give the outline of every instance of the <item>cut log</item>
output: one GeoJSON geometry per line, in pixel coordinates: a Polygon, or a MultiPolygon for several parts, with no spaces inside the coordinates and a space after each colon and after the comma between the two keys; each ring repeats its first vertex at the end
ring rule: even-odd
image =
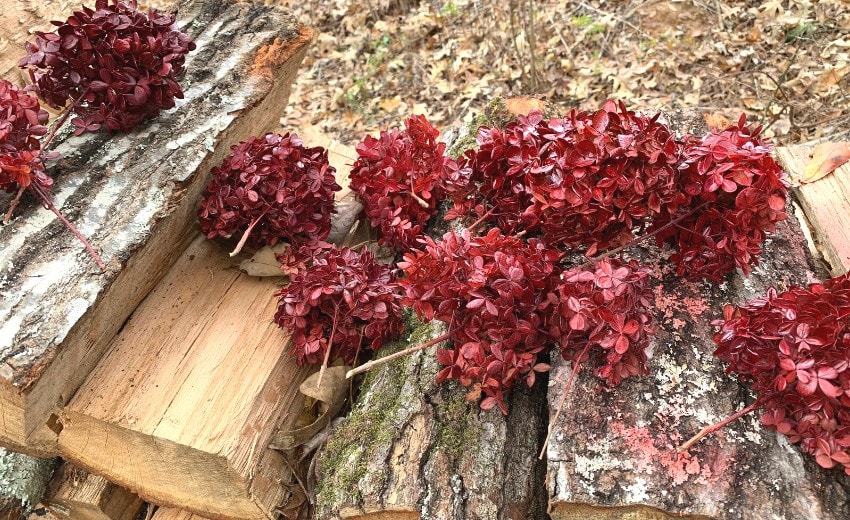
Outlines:
{"type": "Polygon", "coordinates": [[[271,321],[276,308],[277,279],[248,277],[234,268],[239,259],[232,259],[214,243],[199,236],[137,310],[61,415],[59,446],[63,457],[132,491],[153,503],[181,508],[214,518],[265,519],[289,496],[280,481],[287,467],[280,454],[266,448],[276,427],[288,427],[298,415],[303,399],[296,391],[309,369],[297,366],[288,352],[288,336],[271,321]]]}
{"type": "MultiPolygon", "coordinates": [[[[742,418],[680,455],[675,448],[707,425],[715,423],[752,402],[751,392],[724,373],[724,365],[713,357],[712,320],[721,318],[724,303],[738,304],[765,294],[768,285],[783,290],[791,284],[804,285],[822,274],[809,256],[798,221],[792,217],[769,237],[759,265],[748,279],[732,273],[723,284],[682,281],[667,262],[645,256],[643,260],[654,264],[655,318],[659,328],[650,345],[653,352],[647,377],[628,379],[616,388],[607,388],[587,370],[582,370],[569,395],[548,451],[547,487],[549,494],[549,512],[553,520],[584,519],[588,520],[693,518],[756,519],[772,518],[837,520],[850,517],[850,481],[840,470],[826,471],[788,442],[787,438],[760,425],[757,413],[742,418]]],[[[554,412],[572,370],[569,364],[558,358],[553,364],[549,394],[550,414],[554,412]]]]}
{"type": "MultiPolygon", "coordinates": [[[[535,456],[546,430],[543,404],[544,382],[531,389],[519,389],[510,399],[511,414],[505,418],[498,410],[482,411],[465,400],[465,389],[455,385],[438,385],[433,381],[440,367],[434,358],[433,347],[374,370],[366,375],[356,406],[330,438],[318,459],[316,518],[407,520],[423,518],[482,519],[535,519],[545,517],[545,500],[539,493],[543,488],[543,466],[535,456]]],[[[418,344],[441,335],[443,328],[435,323],[424,325],[411,318],[407,324],[412,333],[397,345],[384,348],[389,353],[401,347],[418,344]]]]}
{"type": "Polygon", "coordinates": [[[830,174],[814,182],[801,185],[798,184],[810,159],[813,147],[801,145],[776,149],[776,154],[778,159],[789,174],[790,180],[797,185],[793,189],[796,198],[812,226],[816,230],[815,239],[816,245],[826,261],[833,276],[844,274],[850,270],[850,164],[843,165],[830,174]]]}
{"type": "Polygon", "coordinates": [[[0,286],[4,294],[0,304],[0,443],[22,451],[43,455],[55,453],[55,432],[45,427],[56,408],[67,402],[94,366],[128,316],[195,237],[194,216],[208,172],[229,150],[229,145],[272,127],[286,102],[293,77],[313,34],[308,28],[299,28],[292,17],[274,8],[231,1],[196,1],[180,14],[180,23],[194,38],[199,47],[187,57],[184,98],[175,110],[168,111],[129,134],[96,134],[65,138],[57,148],[63,157],[49,170],[56,175],[54,201],[98,249],[109,268],[100,273],[74,237],[49,213],[27,198],[17,209],[15,221],[0,229],[0,286]]]}
{"type": "Polygon", "coordinates": [[[68,463],[63,463],[51,488],[55,489],[42,501],[56,517],[71,520],[134,520],[144,504],[138,496],[100,477],[79,469],[68,463]]]}

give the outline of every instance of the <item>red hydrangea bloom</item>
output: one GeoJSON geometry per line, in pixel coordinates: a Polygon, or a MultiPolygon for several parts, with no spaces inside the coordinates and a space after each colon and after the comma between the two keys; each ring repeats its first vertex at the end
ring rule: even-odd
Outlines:
{"type": "Polygon", "coordinates": [[[611,386],[619,384],[622,379],[632,376],[648,374],[646,350],[649,344],[649,335],[654,333],[650,311],[652,299],[647,268],[640,266],[633,260],[627,263],[614,259],[605,258],[591,268],[577,268],[564,272],[558,291],[559,307],[549,335],[558,339],[562,356],[573,363],[583,363],[592,358],[596,376],[606,380],[611,386]]]}
{"type": "Polygon", "coordinates": [[[594,113],[573,111],[563,119],[544,120],[542,114],[534,112],[507,125],[504,129],[482,127],[478,130],[478,150],[467,152],[460,165],[469,169],[469,189],[454,194],[456,206],[449,218],[474,210],[480,216],[492,212],[492,220],[508,234],[524,230],[539,236],[548,243],[576,248],[587,248],[589,254],[619,245],[631,239],[633,229],[644,225],[668,206],[678,202],[675,166],[678,160],[679,148],[671,132],[654,117],[644,117],[626,109],[623,104],[610,101],[594,113]]]}
{"type": "Polygon", "coordinates": [[[326,150],[320,147],[306,148],[296,134],[270,134],[260,137],[256,137],[233,146],[230,153],[219,166],[213,168],[210,181],[203,195],[199,216],[202,231],[210,238],[244,233],[253,224],[247,243],[255,247],[273,245],[283,238],[291,242],[309,242],[326,238],[330,231],[330,219],[334,209],[334,192],[341,189],[335,180],[335,169],[329,164],[326,150]]]}
{"type": "Polygon", "coordinates": [[[558,276],[558,263],[561,253],[546,247],[537,240],[526,241],[502,235],[498,229],[494,229],[484,236],[472,238],[467,230],[457,233],[449,232],[436,242],[429,237],[423,238],[423,248],[406,254],[399,266],[407,276],[400,281],[405,290],[404,305],[412,305],[419,316],[426,320],[438,319],[448,324],[453,348],[437,350],[437,360],[446,367],[438,373],[437,382],[455,378],[466,386],[474,386],[469,398],[477,400],[483,392],[482,409],[488,409],[498,405],[506,414],[505,394],[517,381],[522,380],[530,386],[534,383],[536,373],[548,370],[549,366],[536,360],[549,339],[545,332],[548,318],[554,307],[554,291],[558,276]]]}
{"type": "Polygon", "coordinates": [[[398,336],[403,330],[400,299],[401,292],[390,267],[377,262],[373,254],[365,249],[358,252],[347,248],[339,249],[329,244],[323,243],[316,245],[304,246],[296,253],[302,257],[302,268],[292,275],[290,283],[276,294],[280,302],[274,319],[277,324],[292,333],[292,353],[299,363],[322,363],[330,347],[329,360],[341,359],[352,366],[362,348],[376,351],[386,342],[398,336]]]}
{"type": "Polygon", "coordinates": [[[454,160],[445,156],[445,144],[437,141],[439,133],[422,115],[407,118],[404,131],[397,128],[387,131],[382,131],[379,138],[368,136],[356,147],[358,155],[350,173],[351,187],[363,203],[365,212],[373,227],[379,228],[382,235],[378,243],[405,250],[415,246],[425,224],[437,212],[437,204],[444,196],[446,181],[456,174],[457,166],[454,160]]]}
{"type": "Polygon", "coordinates": [[[846,275],[819,284],[811,284],[807,289],[794,286],[779,295],[771,288],[766,296],[752,301],[740,307],[725,306],[723,319],[715,323],[721,328],[713,337],[718,346],[714,354],[728,364],[727,373],[736,373],[739,379],[748,383],[757,394],[763,413],[761,423],[788,436],[791,443],[799,443],[801,450],[812,455],[820,466],[828,468],[841,464],[846,474],[850,474],[850,315],[850,277],[846,275]]]}
{"type": "Polygon", "coordinates": [[[41,160],[39,136],[44,135],[47,130],[44,125],[48,118],[47,112],[41,108],[37,99],[23,91],[9,81],[0,79],[0,189],[11,192],[29,186],[34,182],[46,190],[52,185],[52,179],[45,174],[41,160]]]}
{"type": "Polygon", "coordinates": [[[717,280],[738,266],[747,275],[751,270],[751,266],[756,265],[766,233],[775,231],[776,223],[787,218],[785,210],[787,194],[786,175],[771,155],[772,146],[760,139],[760,127],[751,128],[746,125],[746,118],[742,115],[738,123],[722,131],[711,133],[700,140],[690,140],[685,143],[685,159],[680,166],[681,174],[679,182],[682,194],[689,199],[655,223],[660,227],[675,219],[681,219],[672,227],[659,235],[659,241],[671,239],[679,249],[672,259],[677,265],[677,273],[717,280]]]}
{"type": "Polygon", "coordinates": [[[176,14],[161,14],[152,9],[146,14],[138,10],[135,2],[96,0],[95,9],[83,7],[64,22],[53,21],[54,32],[36,32],[35,41],[26,43],[27,56],[18,64],[28,69],[40,97],[49,105],[58,109],[75,100],[74,112],[81,117],[72,120],[78,134],[104,126],[110,130],[128,131],[144,119],[156,116],[161,110],[174,108],[176,98],[183,98],[183,92],[176,79],[183,73],[185,55],[196,47],[189,37],[175,26],[176,14]]]}

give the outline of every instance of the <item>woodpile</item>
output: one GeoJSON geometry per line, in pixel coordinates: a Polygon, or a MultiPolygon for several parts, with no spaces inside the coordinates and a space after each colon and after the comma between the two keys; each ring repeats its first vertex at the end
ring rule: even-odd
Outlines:
{"type": "MultiPolygon", "coordinates": [[[[279,279],[248,277],[218,245],[199,236],[194,217],[206,175],[235,142],[274,127],[297,68],[314,34],[279,10],[245,2],[198,0],[181,7],[181,23],[199,44],[187,62],[186,97],[179,107],[131,134],[66,137],[61,143],[55,199],[101,251],[108,268],[100,273],[76,241],[32,201],[21,205],[13,222],[0,230],[0,278],[5,296],[0,304],[0,444],[31,455],[66,459],[44,503],[54,517],[87,520],[130,520],[138,515],[144,500],[153,504],[152,520],[273,519],[290,496],[291,462],[269,446],[277,432],[293,428],[304,403],[298,388],[310,371],[288,357],[289,337],[271,321],[279,279]]],[[[509,400],[510,415],[480,410],[457,384],[435,384],[440,367],[429,349],[369,372],[349,415],[331,432],[316,461],[316,519],[518,519],[815,518],[831,520],[850,517],[850,481],[836,471],[825,470],[749,416],[682,455],[675,448],[691,434],[742,407],[748,396],[712,357],[711,321],[726,302],[739,303],[763,293],[768,285],[803,284],[824,274],[802,240],[806,217],[813,224],[817,242],[835,274],[850,267],[848,225],[831,230],[830,223],[846,218],[850,173],[844,168],[828,182],[796,190],[806,216],[792,217],[771,237],[760,266],[750,278],[733,277],[724,284],[682,282],[664,263],[654,263],[657,331],[648,375],[605,392],[589,373],[580,373],[543,459],[537,457],[571,369],[557,358],[545,384],[515,390],[509,400]]],[[[328,147],[341,179],[356,155],[351,149],[307,131],[299,132],[310,145],[328,147]]],[[[406,336],[385,350],[401,349],[441,335],[442,327],[410,319],[406,336]]],[[[335,221],[336,237],[344,236],[359,211],[345,191],[340,202],[352,206],[335,221]]],[[[790,171],[798,171],[807,150],[795,149],[778,153],[790,171]]],[[[681,131],[700,131],[689,118],[670,122],[681,131]]]]}
{"type": "Polygon", "coordinates": [[[232,262],[211,243],[199,239],[194,216],[209,170],[240,140],[275,127],[297,69],[314,34],[310,29],[298,26],[286,12],[251,2],[196,1],[181,7],[179,21],[199,46],[187,59],[184,101],[132,134],[99,133],[65,138],[59,145],[58,177],[53,192],[58,205],[98,248],[109,267],[100,273],[72,236],[33,202],[22,202],[13,221],[0,230],[0,265],[4,294],[0,309],[4,317],[0,339],[0,444],[34,456],[63,456],[94,474],[54,493],[52,506],[76,519],[87,508],[113,518],[139,501],[115,484],[154,502],[199,511],[216,518],[270,518],[286,492],[281,475],[286,469],[277,453],[267,449],[269,437],[301,407],[296,389],[306,372],[282,355],[288,347],[287,336],[270,321],[277,281],[250,279],[232,268],[232,262]]]}

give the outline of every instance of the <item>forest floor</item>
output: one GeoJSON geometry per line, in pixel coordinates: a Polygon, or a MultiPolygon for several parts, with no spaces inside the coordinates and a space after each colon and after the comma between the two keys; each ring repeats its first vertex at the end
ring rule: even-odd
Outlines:
{"type": "Polygon", "coordinates": [[[422,113],[441,130],[480,114],[492,99],[525,96],[542,97],[563,111],[598,108],[608,98],[623,99],[629,108],[651,111],[694,107],[702,112],[710,126],[722,127],[742,114],[766,127],[766,134],[779,144],[808,143],[823,139],[836,140],[850,137],[850,4],[840,0],[784,0],[750,1],[688,0],[602,1],[511,0],[504,2],[477,0],[266,0],[291,8],[303,23],[319,31],[280,124],[293,132],[312,124],[326,134],[350,145],[360,141],[365,134],[400,125],[409,114],[422,113]]]}

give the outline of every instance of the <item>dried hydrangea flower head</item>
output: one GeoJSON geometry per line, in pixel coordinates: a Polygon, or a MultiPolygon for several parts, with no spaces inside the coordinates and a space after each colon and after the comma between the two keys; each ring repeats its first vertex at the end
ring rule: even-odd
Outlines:
{"type": "Polygon", "coordinates": [[[144,119],[156,116],[161,110],[174,108],[176,98],[183,98],[183,91],[177,80],[184,69],[185,54],[196,48],[190,37],[175,26],[176,14],[161,14],[152,8],[146,13],[139,10],[135,1],[97,0],[94,9],[83,7],[64,22],[54,21],[55,30],[51,32],[36,32],[35,41],[26,43],[27,54],[18,65],[28,69],[38,95],[50,106],[57,109],[74,102],[73,110],[79,117],[72,119],[76,134],[104,127],[113,131],[128,131],[144,119]]]}
{"type": "Polygon", "coordinates": [[[37,99],[6,80],[0,80],[0,190],[15,192],[26,188],[35,183],[45,190],[49,190],[53,180],[45,174],[41,161],[40,142],[38,138],[48,132],[44,125],[48,118],[47,112],[41,108],[37,99]]]}
{"type": "Polygon", "coordinates": [[[792,443],[798,443],[803,451],[813,456],[821,467],[843,466],[845,473],[850,473],[850,276],[846,275],[806,288],[793,286],[781,294],[772,289],[764,296],[739,307],[726,306],[723,319],[716,323],[721,328],[713,337],[718,346],[714,354],[728,364],[727,373],[736,373],[739,379],[748,383],[759,396],[749,409],[762,408],[762,424],[787,436],[792,443]]]}
{"type": "Polygon", "coordinates": [[[393,269],[376,261],[374,255],[365,248],[359,251],[321,243],[299,248],[293,253],[301,257],[302,268],[293,274],[289,283],[276,294],[279,298],[279,306],[274,318],[278,325],[292,333],[292,353],[299,363],[327,363],[340,358],[347,364],[354,364],[360,352],[367,350],[376,351],[386,342],[398,336],[403,330],[401,294],[393,269]]]}
{"type": "Polygon", "coordinates": [[[445,155],[446,144],[436,140],[440,133],[422,115],[407,118],[404,131],[397,128],[381,132],[378,138],[368,136],[356,148],[358,156],[350,172],[351,188],[364,204],[364,210],[372,225],[381,231],[379,243],[403,250],[415,247],[429,218],[437,213],[437,203],[444,198],[446,184],[450,182],[457,168],[455,161],[445,155]]]}
{"type": "Polygon", "coordinates": [[[231,152],[218,167],[213,168],[210,181],[203,195],[199,215],[202,231],[210,238],[241,234],[253,248],[272,245],[283,239],[292,243],[304,243],[327,238],[331,227],[331,215],[334,211],[334,192],[342,189],[335,181],[335,169],[329,164],[327,151],[321,147],[306,148],[298,135],[269,133],[262,137],[256,137],[233,146],[231,152]]]}

